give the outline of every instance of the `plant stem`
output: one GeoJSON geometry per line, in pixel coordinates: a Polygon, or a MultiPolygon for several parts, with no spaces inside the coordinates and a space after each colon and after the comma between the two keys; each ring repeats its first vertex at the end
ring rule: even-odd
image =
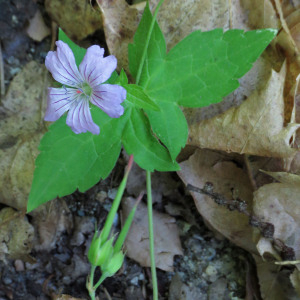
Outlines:
{"type": "Polygon", "coordinates": [[[126,185],[128,176],[132,166],[133,162],[133,155],[130,155],[127,167],[122,181],[118,189],[117,194],[114,200],[111,208],[106,219],[104,226],[102,230],[101,235],[104,242],[108,239],[112,226],[113,222],[121,201],[126,185]]]}
{"type": "Polygon", "coordinates": [[[91,300],[95,300],[95,290],[93,285],[94,283],[94,275],[96,268],[97,267],[92,265],[91,268],[90,275],[87,282],[86,287],[89,293],[89,295],[91,299],[91,300]]]}
{"type": "Polygon", "coordinates": [[[152,201],[151,180],[151,173],[150,171],[146,171],[146,176],[147,194],[147,198],[148,216],[148,220],[149,240],[150,250],[151,270],[152,277],[153,295],[153,300],[158,300],[158,288],[157,284],[156,267],[155,262],[154,243],[153,222],[152,201]]]}
{"type": "Polygon", "coordinates": [[[138,86],[140,79],[141,75],[144,64],[144,60],[145,61],[148,48],[150,42],[151,36],[156,19],[159,9],[162,4],[164,0],[160,0],[160,2],[158,3],[154,13],[153,16],[147,36],[143,51],[141,59],[137,73],[136,79],[136,83],[138,86]]]}
{"type": "Polygon", "coordinates": [[[105,273],[103,274],[102,274],[99,280],[95,286],[94,285],[94,290],[96,290],[100,285],[107,277],[105,273]]]}

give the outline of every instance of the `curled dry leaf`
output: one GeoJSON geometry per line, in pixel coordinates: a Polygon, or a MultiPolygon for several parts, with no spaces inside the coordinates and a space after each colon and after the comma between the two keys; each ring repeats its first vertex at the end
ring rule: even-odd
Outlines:
{"type": "MultiPolygon", "coordinates": [[[[173,259],[174,255],[183,255],[183,253],[179,237],[179,232],[176,224],[175,219],[165,214],[160,213],[153,211],[154,235],[155,252],[156,266],[165,271],[173,271],[173,259]]],[[[142,202],[138,207],[132,224],[125,243],[126,254],[132,259],[138,262],[143,266],[150,267],[149,240],[147,212],[147,207],[142,202]]],[[[122,220],[125,220],[129,214],[135,203],[135,199],[127,197],[122,201],[122,220]]]]}
{"type": "MultiPolygon", "coordinates": [[[[168,50],[191,32],[200,29],[204,31],[219,27],[229,28],[230,20],[229,22],[230,14],[228,0],[211,0],[196,1],[190,0],[186,1],[174,0],[165,0],[160,9],[157,19],[165,36],[168,50]]],[[[118,67],[128,69],[128,43],[131,43],[135,32],[139,23],[146,2],[135,5],[128,5],[125,0],[97,0],[102,12],[104,22],[103,24],[106,37],[106,41],[110,52],[118,58],[118,67]]],[[[149,2],[152,10],[159,1],[155,0],[149,2]]]]}
{"type": "Polygon", "coordinates": [[[296,185],[300,186],[300,176],[296,174],[294,174],[283,172],[269,172],[262,170],[260,171],[262,172],[269,175],[278,181],[279,181],[282,183],[284,183],[292,185],[296,185]]]}
{"type": "Polygon", "coordinates": [[[295,300],[299,299],[295,291],[290,282],[289,277],[290,271],[287,269],[283,269],[279,266],[278,266],[273,263],[264,262],[259,256],[253,255],[256,262],[257,271],[259,282],[261,295],[263,300],[295,300]]]}
{"type": "MultiPolygon", "coordinates": [[[[280,173],[278,174],[274,173],[271,175],[277,179],[282,179],[282,183],[274,183],[262,186],[254,194],[254,202],[253,211],[256,216],[262,221],[270,223],[274,225],[274,234],[273,239],[267,240],[263,243],[265,246],[260,249],[261,256],[264,256],[264,252],[272,252],[265,250],[273,248],[283,260],[300,260],[300,212],[299,200],[300,188],[300,176],[280,173]]],[[[258,245],[262,243],[261,241],[258,245]]]]}
{"type": "Polygon", "coordinates": [[[290,279],[292,283],[292,284],[296,291],[299,297],[300,297],[300,273],[298,269],[294,269],[294,272],[290,275],[290,279]]]}
{"type": "Polygon", "coordinates": [[[85,38],[89,35],[102,28],[102,19],[99,10],[91,6],[91,2],[87,0],[45,0],[45,6],[47,13],[51,16],[52,20],[56,22],[66,33],[71,39],[77,40],[81,40],[85,38]]]}
{"type": "MultiPolygon", "coordinates": [[[[262,4],[260,0],[255,1],[257,5],[253,5],[253,0],[236,1],[218,0],[207,0],[197,1],[189,0],[185,1],[175,0],[165,0],[160,9],[157,19],[159,24],[166,39],[167,49],[171,48],[177,43],[190,33],[196,30],[208,31],[217,28],[224,28],[224,30],[235,28],[248,30],[252,28],[253,23],[260,22],[258,28],[278,28],[278,19],[275,11],[270,1],[266,1],[262,4]],[[250,10],[251,21],[247,19],[250,10]]],[[[104,30],[106,35],[106,39],[110,52],[116,56],[121,66],[127,68],[128,63],[127,56],[127,51],[128,43],[132,42],[133,36],[140,20],[145,3],[141,3],[137,5],[128,5],[125,0],[97,0],[102,12],[104,23],[104,30]]],[[[153,11],[159,0],[150,1],[150,6],[153,11]]]]}
{"type": "Polygon", "coordinates": [[[0,202],[18,209],[25,209],[32,181],[34,169],[34,161],[38,153],[38,146],[44,127],[42,120],[43,103],[45,88],[47,80],[45,69],[43,66],[33,61],[27,64],[19,74],[12,81],[6,96],[2,101],[0,108],[1,117],[0,122],[0,202]]]}
{"type": "MultiPolygon", "coordinates": [[[[251,211],[252,203],[252,189],[247,174],[231,160],[233,158],[221,153],[206,150],[197,150],[188,160],[180,164],[182,171],[177,172],[186,185],[190,184],[197,187],[203,188],[206,182],[212,183],[214,188],[214,192],[219,193],[231,201],[233,198],[233,193],[246,202],[249,210],[251,211]]],[[[237,245],[251,252],[256,253],[255,245],[252,241],[252,228],[248,225],[249,221],[247,216],[241,213],[234,211],[230,211],[226,208],[217,204],[209,196],[199,193],[191,192],[198,210],[204,219],[210,226],[237,245]]]]}
{"type": "MultiPolygon", "coordinates": [[[[200,30],[205,31],[217,28],[224,28],[224,30],[235,28],[247,30],[259,28],[279,28],[279,23],[277,15],[271,2],[267,0],[262,2],[259,0],[246,0],[240,1],[236,0],[232,1],[222,0],[183,1],[177,0],[165,0],[161,7],[157,17],[159,23],[166,40],[168,50],[190,33],[196,30],[200,30]]],[[[104,21],[104,29],[109,50],[113,54],[118,58],[118,67],[123,68],[128,71],[128,43],[132,42],[133,38],[144,8],[144,4],[138,5],[128,5],[125,0],[97,0],[101,9],[104,21]]],[[[268,78],[272,68],[282,65],[282,59],[271,51],[269,51],[265,58],[261,58],[254,64],[254,68],[240,80],[241,87],[221,102],[201,109],[183,109],[189,123],[209,118],[226,110],[234,105],[238,105],[255,90],[258,86],[262,86],[268,78]]],[[[159,0],[150,1],[150,6],[153,9],[159,0]]]]}
{"type": "Polygon", "coordinates": [[[60,199],[56,199],[41,206],[32,212],[33,216],[33,224],[35,228],[36,234],[36,238],[34,242],[34,249],[38,251],[50,251],[55,248],[56,244],[60,238],[62,233],[66,232],[70,233],[73,227],[73,220],[72,215],[69,209],[64,200],[60,199]]]}
{"type": "MultiPolygon", "coordinates": [[[[276,40],[278,44],[284,49],[285,54],[287,58],[287,73],[285,85],[285,121],[288,122],[294,114],[295,95],[299,95],[298,82],[298,78],[300,71],[300,7],[298,1],[285,1],[275,0],[274,4],[280,19],[282,27],[280,31],[276,40]]],[[[298,115],[296,119],[297,123],[299,120],[299,107],[296,106],[296,114],[298,115]]],[[[299,134],[297,134],[297,139],[299,139],[299,134]]]]}
{"type": "Polygon", "coordinates": [[[29,254],[32,248],[32,243],[34,234],[34,230],[32,226],[24,215],[15,211],[14,209],[6,207],[0,211],[0,260],[6,260],[6,258],[15,259],[19,259],[30,262],[33,262],[33,258],[30,257],[29,254]]]}
{"type": "Polygon", "coordinates": [[[128,63],[128,44],[132,42],[134,34],[136,30],[144,8],[144,5],[140,6],[141,5],[135,6],[136,5],[131,6],[124,0],[97,0],[102,13],[104,32],[105,32],[106,40],[110,53],[116,56],[118,60],[118,66],[119,70],[123,67],[129,74],[128,63]]]}
{"type": "Polygon", "coordinates": [[[211,119],[190,125],[189,141],[188,144],[202,148],[208,148],[230,152],[245,153],[254,155],[274,157],[291,157],[297,150],[290,147],[290,140],[296,129],[300,127],[300,124],[290,124],[284,128],[284,117],[283,112],[284,108],[283,95],[283,87],[285,76],[285,65],[279,73],[272,71],[268,84],[263,89],[255,91],[249,98],[238,107],[229,109],[228,111],[211,119]]]}
{"type": "MultiPolygon", "coordinates": [[[[280,21],[278,17],[277,13],[273,5],[272,1],[268,0],[263,1],[259,0],[245,0],[239,1],[240,0],[235,0],[232,5],[235,6],[237,1],[239,2],[243,9],[245,15],[246,10],[248,13],[248,18],[246,18],[246,21],[250,29],[254,29],[269,28],[280,29],[280,21]]],[[[234,27],[237,28],[239,27],[234,27]]]]}

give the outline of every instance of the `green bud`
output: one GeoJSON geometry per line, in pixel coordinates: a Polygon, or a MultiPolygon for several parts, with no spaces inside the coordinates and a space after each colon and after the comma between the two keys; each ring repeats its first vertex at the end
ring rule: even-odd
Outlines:
{"type": "Polygon", "coordinates": [[[123,263],[124,259],[124,255],[121,251],[119,252],[114,254],[110,260],[106,261],[106,262],[101,268],[102,273],[107,275],[107,277],[110,277],[114,275],[121,267],[123,263]]]}
{"type": "MultiPolygon", "coordinates": [[[[88,258],[91,264],[95,266],[100,266],[110,259],[113,253],[113,248],[112,243],[113,245],[113,239],[111,239],[103,243],[101,235],[101,233],[97,238],[96,233],[92,241],[90,248],[88,252],[88,258]]],[[[96,231],[97,235],[99,234],[96,231]]]]}
{"type": "Polygon", "coordinates": [[[90,246],[88,253],[88,259],[92,265],[96,265],[94,263],[96,262],[97,258],[97,254],[101,246],[102,240],[101,235],[97,234],[100,233],[96,230],[90,246]]]}

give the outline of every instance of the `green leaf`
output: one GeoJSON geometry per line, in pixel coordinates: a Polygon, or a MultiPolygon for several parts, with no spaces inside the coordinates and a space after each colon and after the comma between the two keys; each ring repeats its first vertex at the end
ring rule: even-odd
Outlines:
{"type": "MultiPolygon", "coordinates": [[[[140,80],[138,84],[144,87],[144,82],[146,82],[150,79],[148,75],[153,76],[154,73],[161,68],[161,64],[166,54],[166,45],[164,37],[159,26],[156,20],[150,38],[149,46],[147,50],[145,63],[144,63],[140,80]]],[[[129,66],[130,72],[135,79],[136,79],[137,74],[139,66],[141,63],[144,46],[147,42],[147,36],[153,17],[149,8],[149,4],[147,2],[142,18],[140,22],[137,30],[134,36],[134,44],[129,44],[128,49],[129,66]]]]}
{"type": "Polygon", "coordinates": [[[82,193],[94,185],[102,178],[106,178],[109,174],[117,161],[121,148],[121,136],[129,114],[125,113],[122,117],[115,119],[109,117],[97,107],[93,107],[92,112],[93,120],[100,125],[100,135],[94,135],[90,133],[76,134],[66,125],[66,116],[61,117],[60,119],[50,126],[49,130],[44,136],[41,141],[39,149],[41,152],[36,161],[36,167],[27,207],[28,212],[34,209],[40,205],[59,196],[61,197],[72,193],[78,188],[82,193]]]}
{"type": "Polygon", "coordinates": [[[156,135],[168,149],[170,153],[172,159],[175,160],[177,156],[186,143],[188,135],[188,127],[187,122],[184,115],[178,105],[174,103],[166,102],[159,102],[160,110],[159,112],[154,111],[146,110],[148,118],[149,118],[152,130],[156,135]]]}
{"type": "Polygon", "coordinates": [[[124,86],[127,84],[128,84],[128,79],[126,74],[124,70],[125,69],[122,69],[118,78],[114,83],[119,85],[124,86]]]}
{"type": "Polygon", "coordinates": [[[151,99],[149,97],[144,91],[142,87],[134,84],[128,84],[123,86],[127,91],[127,96],[126,98],[128,102],[135,106],[143,109],[154,110],[159,111],[160,109],[158,105],[151,99]]]}
{"type": "MultiPolygon", "coordinates": [[[[203,107],[219,101],[239,86],[238,79],[248,72],[255,61],[276,35],[277,31],[273,29],[264,29],[245,32],[236,29],[223,32],[222,28],[206,32],[196,31],[190,34],[176,45],[166,54],[165,39],[156,21],[155,23],[148,47],[139,85],[145,88],[146,93],[157,102],[162,101],[175,102],[186,107],[203,107]]],[[[129,70],[135,78],[140,63],[143,51],[143,46],[147,41],[147,33],[150,28],[153,17],[148,5],[147,5],[134,38],[134,43],[129,46],[129,70]]]]}
{"type": "Polygon", "coordinates": [[[107,84],[117,84],[117,83],[119,80],[119,76],[117,72],[116,71],[112,71],[114,72],[112,73],[110,78],[104,83],[107,84]]]}
{"type": "Polygon", "coordinates": [[[73,52],[75,57],[75,60],[78,67],[80,64],[86,52],[86,49],[80,47],[71,40],[64,32],[60,27],[59,29],[59,40],[63,41],[63,42],[67,43],[73,52]]]}
{"type": "Polygon", "coordinates": [[[138,74],[138,66],[142,64],[142,71],[138,84],[144,88],[144,92],[161,108],[160,112],[146,110],[153,131],[156,135],[168,149],[173,160],[187,141],[187,124],[177,104],[188,107],[203,107],[220,101],[239,86],[238,79],[248,72],[255,61],[275,36],[278,31],[271,29],[256,30],[247,32],[240,30],[230,30],[225,32],[221,29],[217,29],[207,32],[196,31],[192,33],[176,45],[167,54],[164,37],[156,21],[150,36],[148,34],[155,18],[151,13],[148,5],[146,5],[142,19],[135,35],[133,44],[129,45],[129,69],[135,79],[138,74]],[[146,50],[144,45],[149,45],[146,50]]]}
{"type": "Polygon", "coordinates": [[[142,111],[139,109],[132,108],[130,118],[127,123],[123,133],[122,140],[125,149],[128,154],[133,154],[135,162],[142,168],[149,171],[176,171],[180,169],[178,164],[172,160],[167,150],[164,146],[160,144],[158,140],[152,135],[148,120],[142,111]]]}
{"type": "Polygon", "coordinates": [[[239,85],[238,79],[248,72],[255,61],[275,36],[277,30],[268,29],[245,32],[241,30],[229,30],[224,33],[222,29],[217,29],[207,32],[195,31],[188,36],[171,49],[164,59],[164,63],[161,64],[161,68],[152,75],[148,69],[148,81],[144,83],[146,92],[157,101],[165,101],[176,102],[180,105],[188,107],[200,107],[209,105],[213,103],[219,102],[227,95],[236,89],[239,85]]]}

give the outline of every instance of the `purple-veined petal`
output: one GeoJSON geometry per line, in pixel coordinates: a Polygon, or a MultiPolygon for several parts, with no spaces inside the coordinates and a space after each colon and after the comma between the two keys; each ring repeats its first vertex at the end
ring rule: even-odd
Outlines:
{"type": "Polygon", "coordinates": [[[69,111],[66,122],[68,126],[70,126],[73,132],[77,134],[82,133],[89,131],[94,134],[98,134],[100,133],[100,129],[98,125],[97,125],[93,122],[89,106],[89,101],[84,97],[86,96],[81,96],[79,100],[73,103],[69,111]]]}
{"type": "Polygon", "coordinates": [[[78,86],[82,82],[82,78],[80,74],[76,65],[75,60],[73,53],[67,44],[61,41],[56,42],[57,47],[57,51],[49,51],[46,57],[45,64],[47,68],[52,74],[53,78],[57,81],[63,84],[74,87],[78,86]]]}
{"type": "Polygon", "coordinates": [[[118,85],[102,84],[93,89],[93,92],[90,99],[91,103],[97,106],[101,109],[111,117],[116,118],[120,117],[124,112],[124,108],[121,104],[126,98],[126,90],[122,87],[118,85]]]}
{"type": "Polygon", "coordinates": [[[109,79],[112,73],[117,67],[117,59],[111,55],[107,57],[103,58],[104,50],[98,46],[95,45],[88,48],[83,60],[80,65],[79,68],[81,74],[86,81],[92,88],[104,82],[109,79]]]}
{"type": "Polygon", "coordinates": [[[71,105],[76,97],[76,90],[72,88],[48,88],[47,107],[45,115],[45,121],[55,121],[61,117],[67,110],[69,110],[71,105]]]}

